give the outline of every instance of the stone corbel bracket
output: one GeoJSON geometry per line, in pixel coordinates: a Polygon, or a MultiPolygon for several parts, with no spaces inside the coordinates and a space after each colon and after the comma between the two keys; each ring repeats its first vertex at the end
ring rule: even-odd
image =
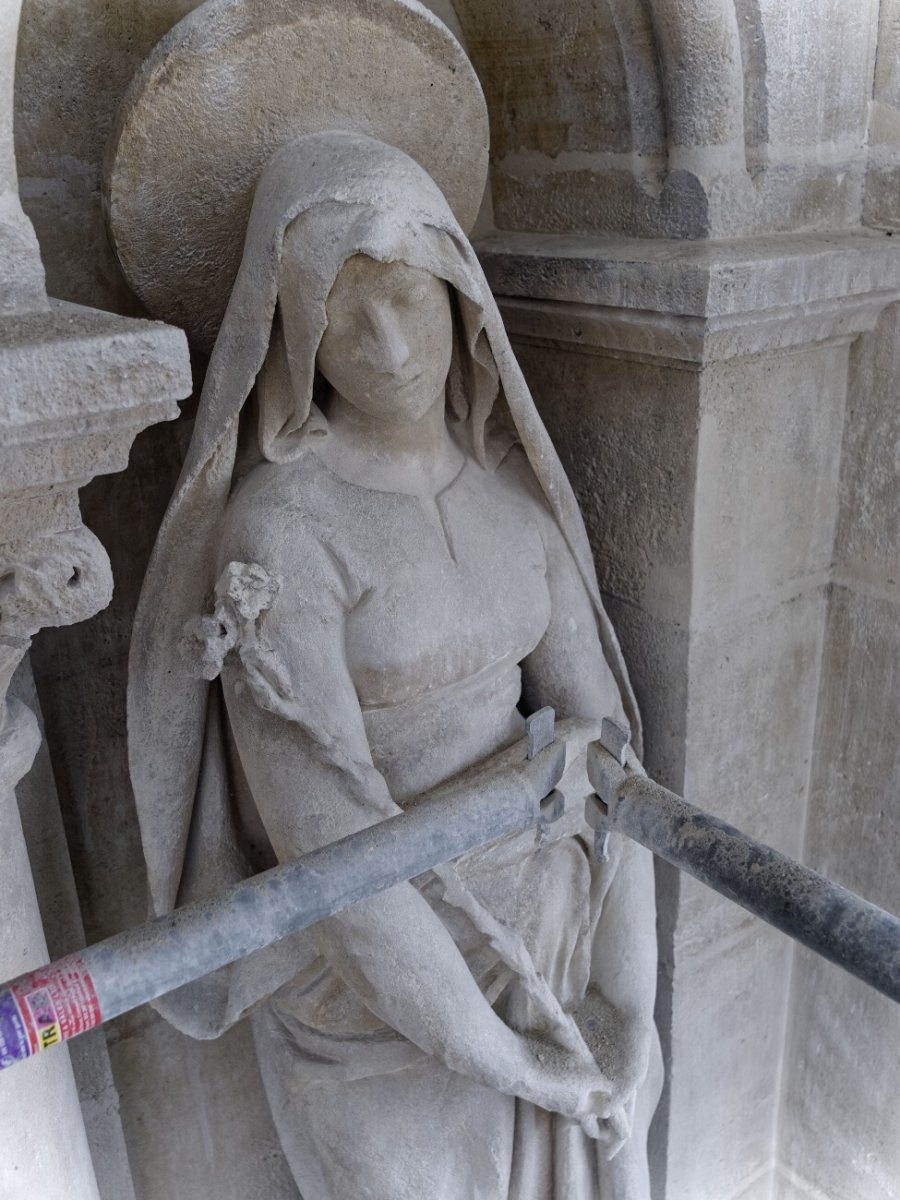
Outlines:
{"type": "Polygon", "coordinates": [[[16,667],[29,646],[32,636],[41,628],[75,623],[92,615],[108,605],[112,597],[113,583],[108,557],[100,542],[85,526],[79,525],[71,529],[35,535],[0,545],[0,694],[4,694],[16,667]]]}
{"type": "Polygon", "coordinates": [[[52,300],[45,309],[0,317],[0,718],[0,764],[4,784],[14,783],[30,765],[30,756],[14,750],[26,745],[36,750],[36,724],[27,710],[5,706],[6,688],[33,635],[42,627],[69,624],[85,619],[107,606],[113,593],[110,565],[104,548],[81,522],[77,490],[95,476],[125,468],[134,437],[147,426],[177,416],[177,401],[191,392],[191,373],[186,339],[181,331],[157,322],[133,319],[52,300]]]}
{"type": "Polygon", "coordinates": [[[716,361],[800,347],[827,340],[852,338],[873,327],[884,307],[900,297],[900,247],[876,233],[857,231],[834,235],[816,234],[709,242],[665,241],[570,235],[495,234],[481,240],[476,248],[512,338],[610,356],[665,363],[678,369],[697,370],[716,361]]]}

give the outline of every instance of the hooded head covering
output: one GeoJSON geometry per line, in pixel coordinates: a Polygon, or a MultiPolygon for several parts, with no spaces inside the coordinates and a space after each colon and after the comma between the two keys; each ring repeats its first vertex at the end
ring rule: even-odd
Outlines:
{"type": "Polygon", "coordinates": [[[203,760],[204,787],[211,777],[224,781],[227,772],[210,768],[211,745],[207,717],[209,683],[195,676],[179,647],[186,624],[201,612],[214,587],[220,524],[234,482],[240,412],[256,383],[259,418],[256,442],[261,457],[283,463],[306,453],[308,436],[325,421],[313,402],[316,354],[326,323],[326,301],[342,264],[355,253],[422,268],[452,284],[456,301],[455,348],[447,387],[448,403],[471,453],[490,470],[515,440],[520,441],[594,603],[602,646],[616,678],[637,745],[640,737],[638,712],[616,637],[600,600],[588,540],[574,494],[517,365],[495,303],[476,256],[435,182],[413,159],[393,147],[354,133],[321,133],[291,141],[273,157],[257,184],[241,265],[213,351],[186,460],[157,539],[138,605],[131,650],[128,700],[129,760],[148,871],[152,910],[157,915],[170,911],[177,901],[203,760]],[[276,321],[279,289],[289,290],[294,301],[276,321]]]}

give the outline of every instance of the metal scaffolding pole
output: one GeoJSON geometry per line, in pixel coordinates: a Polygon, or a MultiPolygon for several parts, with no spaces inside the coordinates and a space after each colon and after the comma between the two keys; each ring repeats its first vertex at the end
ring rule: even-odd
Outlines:
{"type": "Polygon", "coordinates": [[[8,1067],[301,930],[359,901],[500,838],[558,818],[562,811],[561,797],[553,792],[565,766],[565,740],[554,740],[553,710],[545,708],[527,720],[528,737],[432,792],[404,812],[229,888],[212,900],[190,903],[165,916],[110,938],[0,986],[0,1069],[8,1067]]]}
{"type": "Polygon", "coordinates": [[[594,828],[598,852],[602,857],[604,841],[611,831],[628,837],[894,1000],[900,1003],[900,919],[693,805],[645,776],[631,771],[623,764],[628,732],[611,721],[604,721],[601,739],[588,748],[588,776],[597,794],[588,804],[588,821],[594,828]]]}

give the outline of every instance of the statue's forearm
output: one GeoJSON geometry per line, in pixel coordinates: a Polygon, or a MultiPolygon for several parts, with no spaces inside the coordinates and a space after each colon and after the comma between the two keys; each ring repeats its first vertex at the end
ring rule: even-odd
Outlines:
{"type": "Polygon", "coordinates": [[[536,1046],[500,1019],[482,994],[463,957],[443,923],[412,884],[400,884],[317,926],[319,946],[337,971],[376,1015],[444,1065],[493,1089],[580,1120],[604,1102],[610,1086],[585,1047],[581,1058],[558,1047],[547,1063],[546,1047],[536,1046]]]}
{"type": "Polygon", "coordinates": [[[375,1014],[427,1053],[453,1069],[507,1092],[514,1092],[525,1065],[521,1040],[495,1013],[481,991],[445,925],[412,884],[400,884],[320,924],[315,931],[318,943],[335,970],[375,1014]]]}

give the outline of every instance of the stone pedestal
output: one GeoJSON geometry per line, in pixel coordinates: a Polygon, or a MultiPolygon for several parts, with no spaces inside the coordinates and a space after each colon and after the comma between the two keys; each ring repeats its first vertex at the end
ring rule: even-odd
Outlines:
{"type": "MultiPolygon", "coordinates": [[[[479,243],[479,251],[539,407],[579,495],[593,543],[606,602],[623,642],[646,722],[647,766],[653,775],[688,798],[794,857],[802,857],[827,611],[831,593],[850,347],[900,292],[900,249],[879,234],[857,233],[696,243],[499,233],[479,243]]],[[[667,1061],[667,1086],[651,1139],[658,1196],[671,1200],[764,1200],[772,1186],[793,949],[790,941],[700,885],[666,867],[658,872],[661,964],[657,1013],[667,1061]]]]}

